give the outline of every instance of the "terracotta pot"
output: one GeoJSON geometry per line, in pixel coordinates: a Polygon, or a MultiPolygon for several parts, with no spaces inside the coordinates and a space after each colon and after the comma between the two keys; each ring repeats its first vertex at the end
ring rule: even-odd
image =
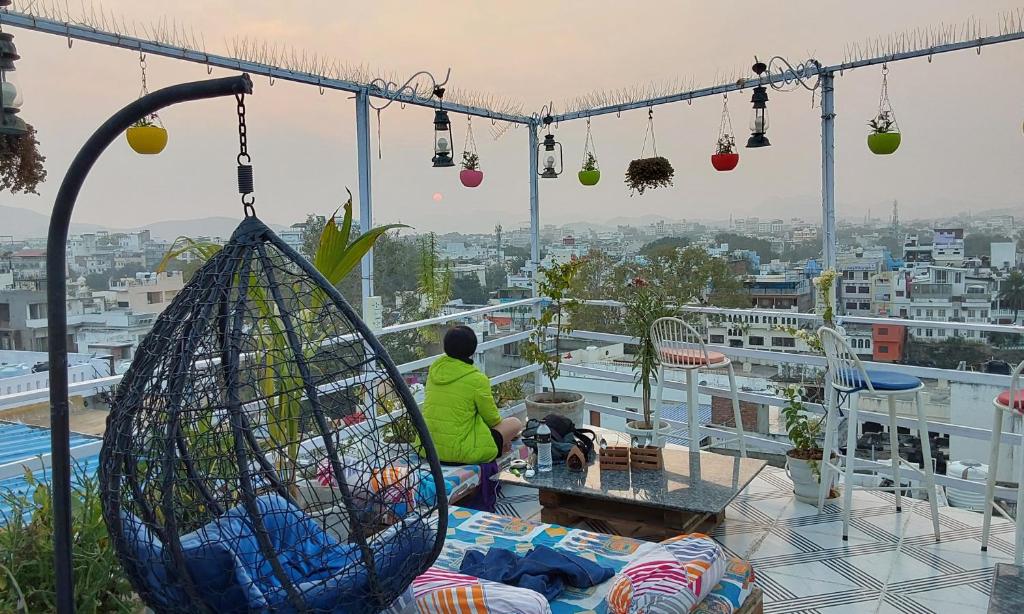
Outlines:
{"type": "Polygon", "coordinates": [[[482,183],[484,176],[483,172],[479,170],[474,170],[464,169],[460,171],[460,181],[465,187],[472,188],[478,187],[482,183]]]}
{"type": "Polygon", "coordinates": [[[585,400],[581,394],[574,392],[544,392],[528,395],[525,400],[528,418],[543,419],[549,414],[555,414],[569,418],[577,426],[585,424],[583,411],[585,400]]]}
{"type": "Polygon", "coordinates": [[[127,128],[126,135],[129,144],[133,150],[140,154],[150,155],[157,154],[163,151],[167,143],[168,137],[167,129],[154,125],[149,126],[134,126],[127,128]]]}
{"type": "Polygon", "coordinates": [[[868,135],[867,140],[869,149],[876,155],[888,155],[894,153],[898,148],[901,142],[901,134],[897,132],[890,132],[886,133],[873,133],[868,135]]]}
{"type": "Polygon", "coordinates": [[[582,170],[578,172],[578,177],[581,184],[585,186],[592,186],[598,183],[601,175],[600,170],[597,169],[593,170],[582,170]]]}
{"type": "Polygon", "coordinates": [[[714,168],[718,171],[731,171],[738,165],[739,159],[739,153],[725,153],[723,154],[713,154],[711,157],[711,162],[714,168]]]}

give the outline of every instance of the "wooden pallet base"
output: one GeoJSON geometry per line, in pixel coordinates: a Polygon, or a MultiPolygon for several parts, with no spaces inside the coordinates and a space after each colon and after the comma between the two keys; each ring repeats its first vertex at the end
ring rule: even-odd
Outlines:
{"type": "Polygon", "coordinates": [[[581,520],[597,520],[607,523],[617,535],[652,541],[659,541],[685,533],[700,532],[709,533],[724,520],[724,511],[717,514],[709,514],[660,509],[641,505],[634,501],[612,501],[542,490],[538,494],[542,506],[541,519],[547,523],[571,526],[581,520]]]}
{"type": "Polygon", "coordinates": [[[630,465],[632,469],[645,470],[660,470],[664,469],[664,463],[662,449],[657,447],[632,447],[629,451],[630,465]]]}
{"type": "Polygon", "coordinates": [[[601,470],[622,471],[628,471],[630,467],[629,456],[629,448],[621,446],[608,446],[603,449],[599,450],[598,459],[598,465],[601,470]]]}

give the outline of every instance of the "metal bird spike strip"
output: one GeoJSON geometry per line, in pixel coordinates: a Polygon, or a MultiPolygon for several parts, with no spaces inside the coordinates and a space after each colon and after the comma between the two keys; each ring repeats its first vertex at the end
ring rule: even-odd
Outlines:
{"type": "Polygon", "coordinates": [[[336,603],[353,604],[353,612],[376,612],[395,602],[414,578],[430,567],[443,546],[447,508],[443,476],[418,407],[390,357],[340,294],[308,263],[254,216],[243,220],[228,243],[207,261],[158,318],[115,394],[99,462],[103,516],[125,573],[146,604],[155,612],[205,611],[328,611],[336,603]],[[416,453],[416,441],[428,442],[425,456],[416,453]]]}

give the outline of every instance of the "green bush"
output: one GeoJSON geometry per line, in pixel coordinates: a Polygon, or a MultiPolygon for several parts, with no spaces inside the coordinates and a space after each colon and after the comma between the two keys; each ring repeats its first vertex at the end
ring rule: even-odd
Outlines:
{"type": "MultiPolygon", "coordinates": [[[[0,612],[55,612],[54,531],[52,492],[49,480],[38,480],[26,469],[26,477],[31,495],[0,491],[0,500],[11,509],[10,515],[0,521],[0,558],[0,612]]],[[[98,481],[76,467],[73,482],[71,502],[72,510],[73,556],[76,612],[83,613],[137,612],[142,608],[119,565],[102,517],[98,481]]]]}

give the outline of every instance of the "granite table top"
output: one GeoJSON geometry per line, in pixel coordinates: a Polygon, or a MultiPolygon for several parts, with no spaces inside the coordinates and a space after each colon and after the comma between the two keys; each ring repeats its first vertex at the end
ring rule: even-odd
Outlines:
{"type": "Polygon", "coordinates": [[[1019,614],[1024,608],[1024,567],[1005,563],[997,563],[994,568],[991,595],[988,610],[989,614],[1019,614]]]}
{"type": "MultiPolygon", "coordinates": [[[[532,477],[519,476],[507,470],[501,472],[496,478],[500,482],[572,495],[633,504],[662,509],[712,514],[721,512],[754,478],[766,465],[765,461],[735,457],[706,452],[692,453],[686,448],[669,444],[663,451],[664,470],[601,470],[596,460],[589,464],[583,472],[571,472],[562,464],[556,464],[550,472],[538,472],[532,477]]],[[[612,433],[604,429],[594,429],[600,436],[612,433]]]]}

